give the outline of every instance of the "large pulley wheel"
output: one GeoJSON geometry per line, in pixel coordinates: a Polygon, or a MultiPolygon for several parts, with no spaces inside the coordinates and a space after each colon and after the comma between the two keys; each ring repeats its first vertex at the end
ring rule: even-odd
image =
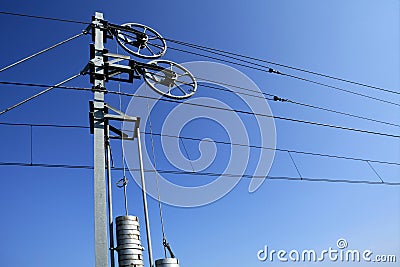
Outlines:
{"type": "Polygon", "coordinates": [[[135,56],[148,59],[151,58],[158,58],[164,55],[167,48],[166,43],[162,36],[157,32],[153,29],[144,25],[136,23],[127,23],[122,25],[120,29],[117,30],[116,39],[123,49],[129,53],[135,56]],[[122,29],[121,28],[126,28],[126,30],[122,29]]]}
{"type": "Polygon", "coordinates": [[[189,97],[193,95],[196,91],[197,87],[197,83],[194,77],[187,69],[180,65],[176,63],[166,60],[154,60],[148,63],[150,65],[154,65],[154,68],[148,67],[144,68],[144,78],[147,84],[155,91],[160,94],[169,98],[176,99],[184,99],[189,97]]]}

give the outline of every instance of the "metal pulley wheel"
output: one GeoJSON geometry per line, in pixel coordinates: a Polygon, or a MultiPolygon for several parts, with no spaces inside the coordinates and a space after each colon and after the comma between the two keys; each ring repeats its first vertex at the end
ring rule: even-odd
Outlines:
{"type": "Polygon", "coordinates": [[[154,65],[154,68],[148,67],[144,68],[144,78],[147,84],[154,90],[158,93],[164,96],[174,99],[183,99],[187,98],[191,96],[196,92],[197,88],[197,83],[194,77],[187,69],[180,65],[176,63],[166,60],[153,60],[146,65],[154,65]]]}
{"type": "Polygon", "coordinates": [[[121,45],[121,47],[129,53],[135,56],[148,59],[151,58],[158,58],[164,55],[167,48],[166,43],[162,36],[158,32],[151,28],[141,24],[135,23],[127,23],[122,25],[117,31],[116,38],[117,42],[121,45]]]}

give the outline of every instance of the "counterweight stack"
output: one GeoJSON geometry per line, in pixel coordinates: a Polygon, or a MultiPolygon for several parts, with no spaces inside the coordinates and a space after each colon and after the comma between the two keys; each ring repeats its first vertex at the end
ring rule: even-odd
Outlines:
{"type": "Polygon", "coordinates": [[[144,266],[142,253],[143,249],[140,239],[140,229],[139,224],[138,217],[134,216],[120,216],[116,218],[117,245],[118,259],[119,267],[140,267],[144,266]]]}

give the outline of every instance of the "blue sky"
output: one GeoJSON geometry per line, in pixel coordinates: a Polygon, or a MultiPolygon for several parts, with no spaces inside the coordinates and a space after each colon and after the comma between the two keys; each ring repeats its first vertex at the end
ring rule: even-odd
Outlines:
{"type": "MultiPolygon", "coordinates": [[[[12,12],[69,19],[89,22],[95,11],[103,11],[105,19],[117,24],[136,22],[148,25],[169,38],[222,49],[398,91],[400,86],[399,25],[399,2],[394,0],[260,1],[199,1],[147,2],[125,1],[72,1],[65,2],[43,1],[16,1],[0,3],[0,10],[12,12]]],[[[195,208],[183,208],[163,205],[167,237],[182,266],[284,266],[290,263],[260,262],[255,254],[266,245],[273,249],[310,249],[321,250],[336,246],[338,238],[346,238],[350,249],[369,249],[378,254],[395,254],[400,260],[400,188],[396,186],[296,181],[266,180],[256,192],[248,193],[249,179],[242,179],[229,194],[212,204],[195,208]]],[[[5,166],[0,166],[1,179],[0,200],[3,218],[0,222],[2,237],[0,260],[1,266],[94,266],[92,170],[5,166]]],[[[400,162],[400,147],[398,139],[283,121],[275,119],[277,148],[394,162],[400,162]]],[[[301,102],[398,124],[400,120],[399,107],[288,78],[231,65],[253,80],[263,92],[301,102]]],[[[83,25],[0,15],[2,24],[1,67],[11,63],[82,31],[83,25]]],[[[54,84],[79,72],[88,63],[90,36],[84,36],[0,74],[0,81],[10,81],[54,84]]],[[[90,92],[55,90],[0,117],[0,122],[50,124],[88,125],[88,101],[93,97],[90,92]]],[[[93,165],[92,137],[87,129],[68,129],[33,127],[33,163],[93,165]]],[[[333,159],[291,153],[303,177],[379,181],[376,175],[366,162],[333,159]]],[[[269,102],[273,115],[400,135],[399,128],[356,119],[285,103],[269,102]]],[[[0,134],[2,142],[0,162],[30,162],[30,127],[2,125],[0,134]]],[[[186,126],[181,135],[227,141],[227,134],[223,128],[208,120],[197,120],[186,126]]],[[[280,71],[341,87],[357,92],[399,103],[399,96],[349,84],[337,82],[275,66],[280,71]]],[[[42,89],[1,85],[0,111],[42,89]]],[[[299,177],[287,152],[277,152],[269,175],[299,177]]],[[[149,203],[155,259],[162,257],[161,237],[156,200],[149,203]]],[[[400,182],[400,166],[371,163],[385,182],[400,182]]],[[[131,214],[139,216],[143,225],[140,190],[132,180],[128,187],[131,214]]],[[[195,97],[209,97],[228,102],[236,109],[244,106],[233,96],[200,87],[195,97]]],[[[218,151],[216,160],[208,171],[222,171],[229,157],[229,146],[216,144],[218,151]]],[[[211,181],[211,177],[176,175],[167,177],[175,182],[193,186],[211,181]]],[[[180,63],[205,59],[169,49],[163,58],[180,63]]],[[[160,103],[151,117],[156,130],[174,104],[160,103]]],[[[122,191],[114,187],[114,216],[123,214],[122,191]]],[[[185,146],[191,159],[200,157],[198,142],[186,141],[185,146]]],[[[121,143],[112,142],[115,165],[121,166],[121,143]]],[[[257,133],[253,118],[242,117],[250,134],[257,133]]],[[[87,76],[68,84],[74,86],[91,87],[87,76]]],[[[135,81],[134,85],[121,84],[121,90],[133,93],[141,83],[135,81]]],[[[107,102],[119,107],[119,97],[107,94],[107,102]]],[[[174,167],[160,156],[159,166],[168,169],[174,167]]],[[[110,51],[116,51],[117,43],[111,40],[106,44],[110,51]]],[[[114,171],[113,181],[119,181],[123,172],[114,171]]],[[[118,90],[118,83],[108,83],[109,90],[118,90]]],[[[122,107],[126,108],[131,98],[122,98],[122,107]]],[[[319,266],[336,266],[337,263],[321,262],[319,266]]],[[[356,263],[342,263],[346,266],[364,266],[356,263]]],[[[291,263],[297,266],[309,266],[305,263],[291,263]]],[[[252,158],[260,152],[253,148],[252,158]]],[[[156,152],[161,155],[161,147],[157,145],[156,152]]],[[[254,169],[252,160],[247,171],[254,169]]]]}

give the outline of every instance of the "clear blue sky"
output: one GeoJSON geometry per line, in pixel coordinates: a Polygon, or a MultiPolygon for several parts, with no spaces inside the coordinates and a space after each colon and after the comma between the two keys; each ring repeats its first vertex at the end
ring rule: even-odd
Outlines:
{"type": "MultiPolygon", "coordinates": [[[[154,28],[165,37],[227,50],[389,89],[399,92],[400,48],[399,30],[400,6],[397,0],[255,1],[137,1],[21,1],[0,2],[0,10],[12,12],[69,19],[89,22],[95,11],[102,11],[106,19],[114,23],[138,22],[154,28]]],[[[228,195],[210,205],[194,208],[164,207],[167,237],[182,266],[282,266],[286,265],[309,266],[304,263],[259,262],[256,253],[266,245],[273,249],[321,250],[336,246],[338,238],[346,238],[350,249],[371,249],[377,254],[395,254],[400,261],[400,186],[395,186],[297,181],[268,180],[254,193],[248,193],[249,179],[243,179],[228,195]]],[[[93,175],[91,170],[74,170],[49,168],[0,166],[0,208],[2,212],[0,258],[0,266],[94,266],[93,199],[93,175]]],[[[278,148],[394,162],[400,162],[400,146],[399,139],[275,120],[278,148]]],[[[291,79],[234,66],[252,79],[264,92],[297,101],[398,124],[400,120],[399,107],[291,79]]],[[[82,31],[83,25],[0,15],[2,34],[0,68],[82,31]]],[[[54,84],[79,72],[88,63],[90,36],[85,36],[0,74],[0,81],[10,81],[54,84]]],[[[88,125],[88,101],[93,97],[90,92],[55,90],[0,117],[0,122],[19,122],[51,124],[88,125]]],[[[58,129],[33,127],[33,161],[37,163],[83,165],[93,165],[92,137],[87,129],[58,129]]],[[[376,181],[380,180],[366,162],[352,161],[292,154],[303,177],[376,181]]],[[[399,128],[332,114],[285,103],[269,102],[274,115],[400,135],[399,128]]],[[[30,162],[30,127],[3,126],[0,132],[2,143],[0,162],[30,162]]],[[[400,103],[399,96],[349,84],[336,82],[277,67],[281,71],[342,87],[352,91],[400,103]]],[[[187,125],[182,134],[198,138],[223,139],[227,137],[223,130],[208,121],[199,121],[187,125]]],[[[31,95],[41,89],[1,85],[0,111],[31,95]]],[[[296,169],[287,153],[277,152],[269,175],[297,177],[296,169]]],[[[149,203],[155,258],[162,258],[161,236],[156,200],[149,203]]],[[[400,167],[395,165],[371,163],[385,182],[400,182],[400,167]]],[[[144,225],[139,187],[132,181],[129,186],[130,214],[139,216],[144,225]]],[[[181,63],[204,58],[168,50],[164,58],[181,63]]],[[[222,170],[230,152],[220,145],[215,164],[208,171],[222,170]]],[[[170,176],[171,180],[194,186],[203,183],[193,179],[211,179],[203,176],[170,176]]],[[[123,214],[122,191],[114,187],[114,216],[123,214]]],[[[188,141],[185,146],[192,159],[199,157],[198,142],[188,141]]],[[[121,147],[119,142],[112,142],[115,165],[121,166],[121,147]]],[[[198,96],[215,97],[223,102],[224,96],[200,87],[198,96]]],[[[160,107],[160,114],[152,114],[152,119],[157,125],[171,106],[160,107]]],[[[74,86],[91,87],[87,76],[68,84],[74,86]]],[[[125,92],[134,92],[140,83],[121,86],[125,92]]],[[[108,103],[119,106],[118,97],[107,95],[108,103]]],[[[110,40],[107,45],[110,51],[116,52],[117,44],[110,40]]],[[[158,165],[171,169],[169,162],[161,160],[158,165]]],[[[113,172],[115,182],[121,178],[122,172],[113,172]]],[[[321,262],[318,266],[336,266],[337,263],[321,262]]],[[[109,90],[118,90],[117,83],[109,83],[109,90]]],[[[250,123],[247,129],[249,133],[257,132],[250,123]]],[[[356,263],[342,263],[346,266],[364,266],[356,263]]],[[[122,105],[126,107],[130,99],[124,97],[122,105]]],[[[240,103],[232,102],[233,107],[240,108],[240,103]]]]}

